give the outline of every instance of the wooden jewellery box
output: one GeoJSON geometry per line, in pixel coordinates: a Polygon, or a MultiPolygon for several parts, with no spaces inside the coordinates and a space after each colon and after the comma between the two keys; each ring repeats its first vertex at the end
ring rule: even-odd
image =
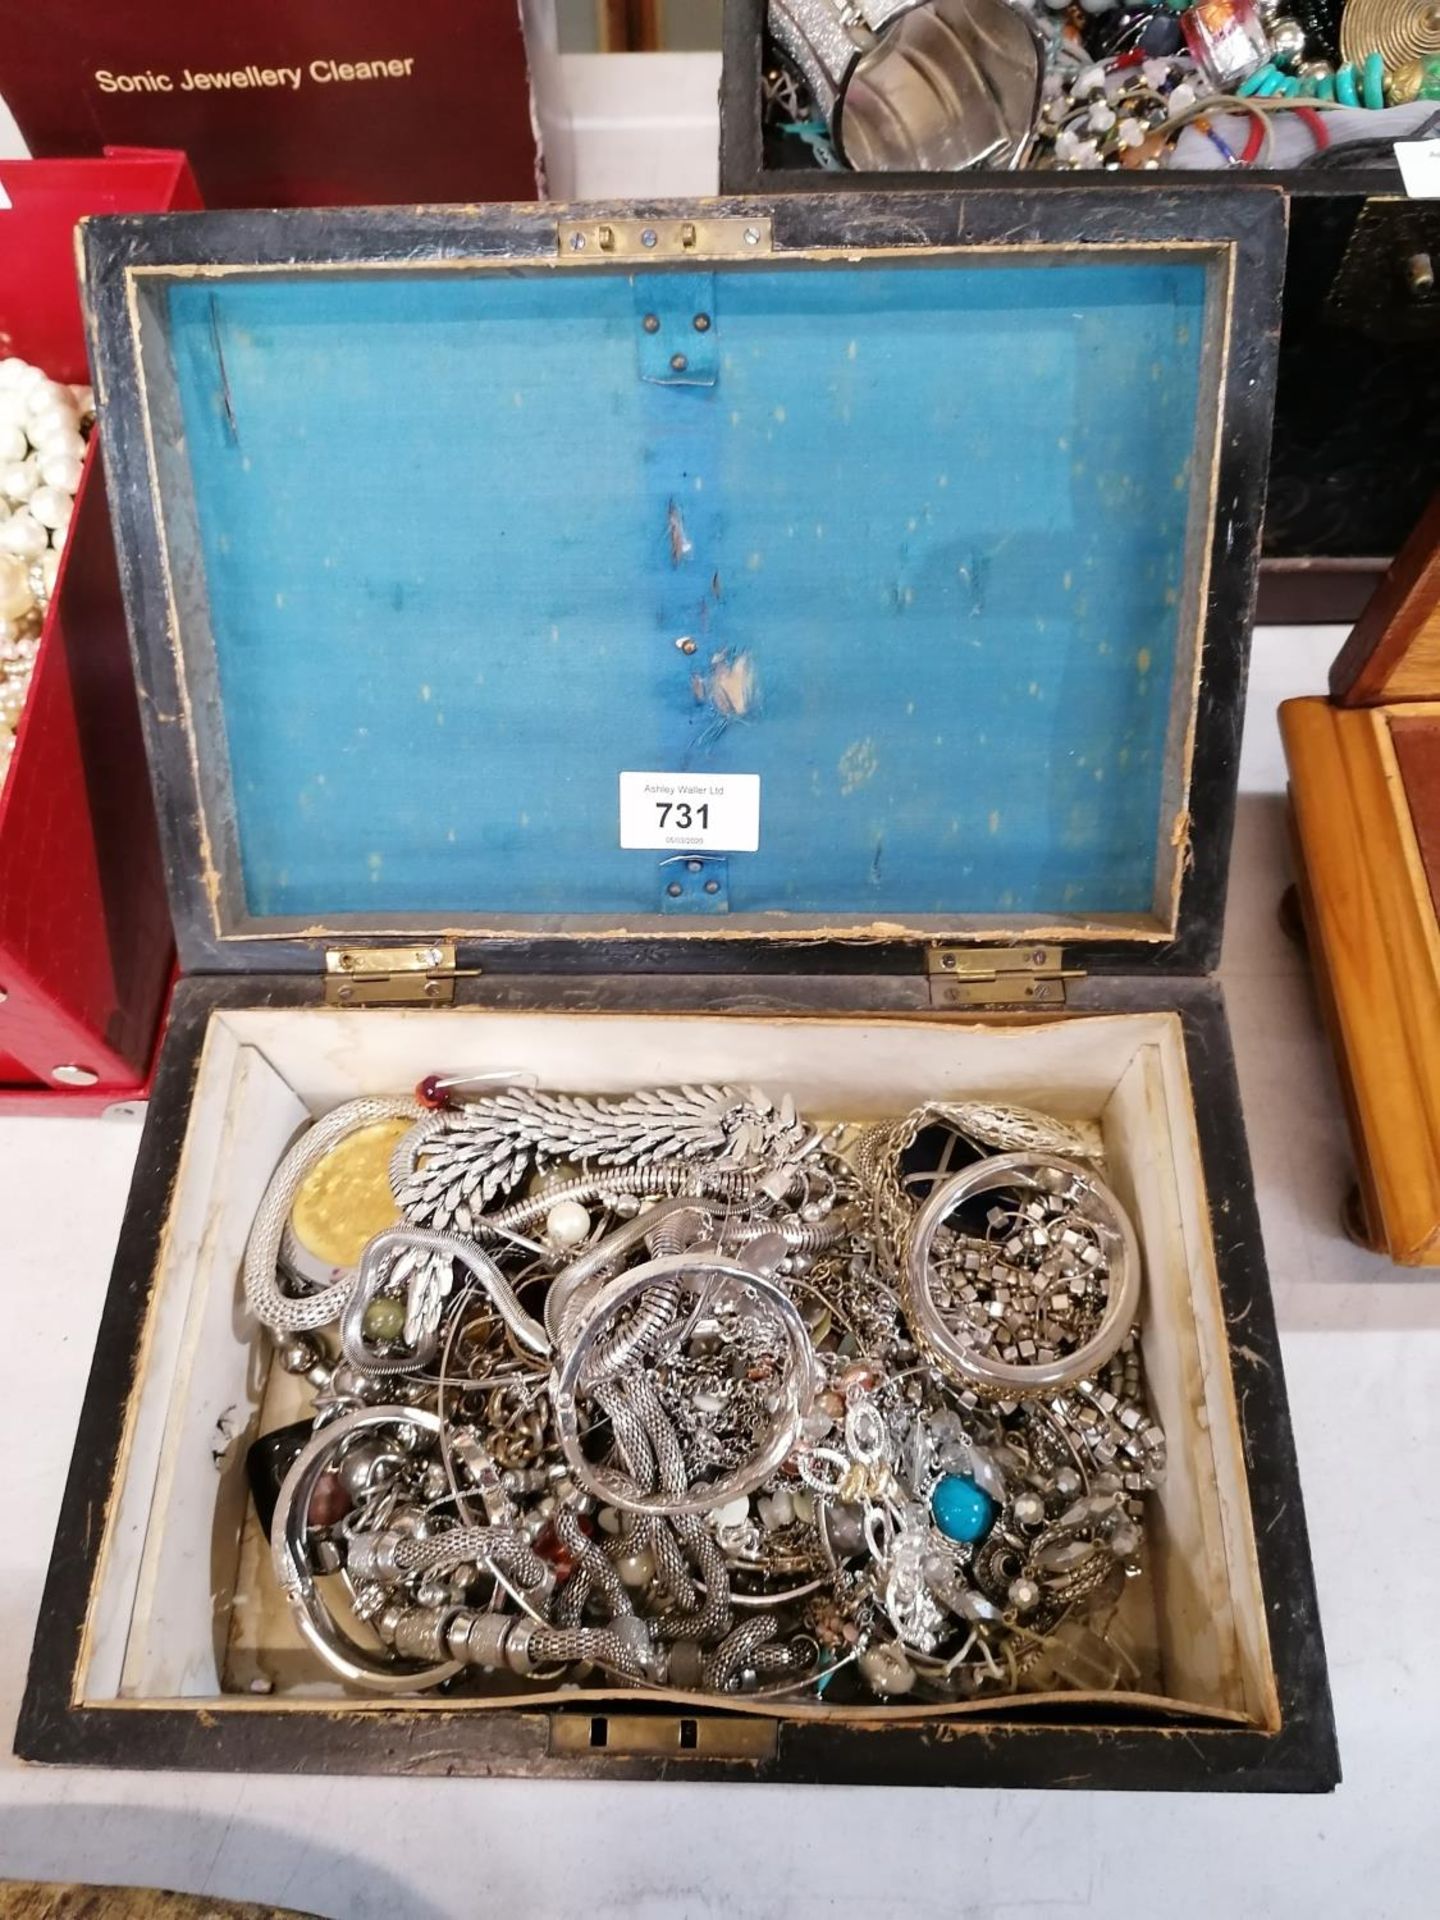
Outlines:
{"type": "Polygon", "coordinates": [[[1357,624],[1331,671],[1330,696],[1292,700],[1281,706],[1280,721],[1288,768],[1300,900],[1308,942],[1346,1098],[1360,1182],[1346,1221],[1358,1238],[1403,1265],[1440,1266],[1440,847],[1440,505],[1435,500],[1357,624]]]}
{"type": "Polygon", "coordinates": [[[1312,1572],[1224,1010],[1216,981],[1274,358],[1284,208],[1277,193],[1134,196],[1098,188],[1070,196],[980,191],[564,208],[265,214],[96,222],[84,262],[132,627],[184,966],[77,1442],[17,1742],[29,1759],[153,1767],[1308,1790],[1332,1787],[1338,1770],[1312,1572]],[[968,1092],[1098,1123],[1145,1256],[1144,1350],[1172,1464],[1154,1519],[1139,1692],[1024,1696],[967,1708],[719,1708],[612,1689],[384,1699],[319,1687],[271,1582],[243,1483],[247,1442],[292,1417],[240,1304],[236,1271],[260,1195],[297,1126],[351,1096],[487,1066],[602,1095],[672,1082],[752,1081],[820,1112],[878,1118],[968,1092]],[[688,852],[621,845],[622,773],[758,776],[760,833],[688,852]]]}

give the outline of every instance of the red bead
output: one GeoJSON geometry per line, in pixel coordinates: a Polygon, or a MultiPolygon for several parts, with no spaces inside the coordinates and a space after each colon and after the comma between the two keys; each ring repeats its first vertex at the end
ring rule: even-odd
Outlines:
{"type": "MultiPolygon", "coordinates": [[[[574,1556],[560,1539],[553,1520],[548,1518],[533,1542],[534,1551],[555,1570],[557,1584],[564,1584],[574,1571],[574,1556]]],[[[578,1515],[577,1519],[581,1531],[592,1538],[596,1530],[593,1521],[586,1515],[578,1515]]]]}
{"type": "Polygon", "coordinates": [[[415,1097],[418,1103],[432,1111],[447,1107],[452,1104],[439,1076],[432,1073],[421,1079],[415,1087],[415,1097]]]}
{"type": "Polygon", "coordinates": [[[313,1490],[307,1516],[307,1525],[318,1530],[331,1527],[341,1520],[350,1509],[352,1502],[338,1475],[333,1472],[326,1472],[319,1477],[313,1490]]]}
{"type": "Polygon", "coordinates": [[[547,1520],[533,1542],[534,1551],[554,1569],[558,1585],[563,1583],[573,1574],[573,1556],[559,1538],[553,1520],[547,1520]]]}

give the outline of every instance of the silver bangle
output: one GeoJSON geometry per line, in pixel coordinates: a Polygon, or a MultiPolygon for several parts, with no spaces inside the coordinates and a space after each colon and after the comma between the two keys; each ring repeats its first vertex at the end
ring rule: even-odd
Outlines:
{"type": "MultiPolygon", "coordinates": [[[[589,1300],[584,1318],[569,1337],[550,1388],[556,1434],[574,1480],[589,1493],[615,1507],[631,1512],[673,1516],[702,1514],[752,1492],[766,1483],[795,1448],[818,1386],[811,1342],[803,1319],[781,1286],[751,1268],[701,1252],[672,1255],[651,1261],[612,1280],[589,1300]],[[742,1465],[716,1481],[691,1486],[685,1493],[641,1491],[622,1474],[592,1462],[583,1451],[578,1402],[588,1386],[603,1375],[606,1338],[625,1324],[625,1310],[650,1291],[671,1297],[688,1292],[695,1296],[694,1318],[720,1285],[757,1295],[784,1335],[789,1360],[770,1430],[742,1465]]],[[[677,1313],[668,1310],[657,1333],[662,1335],[677,1313]]]]}
{"type": "Polygon", "coordinates": [[[1024,157],[1039,113],[1045,66],[1044,39],[1029,13],[1009,0],[769,0],[768,23],[773,39],[802,76],[842,158],[850,166],[869,170],[954,171],[983,164],[1014,168],[1024,157]]]}
{"type": "Polygon", "coordinates": [[[1141,1263],[1137,1240],[1129,1217],[1109,1187],[1091,1171],[1060,1157],[1018,1153],[987,1157],[937,1186],[918,1213],[906,1249],[903,1271],[904,1306],[912,1328],[943,1370],[982,1394],[1015,1399],[1058,1393],[1091,1375],[1116,1353],[1136,1320],[1141,1292],[1141,1263]],[[1064,1195],[1094,1235],[1109,1276],[1106,1304],[1100,1327],[1082,1346],[1050,1360],[1012,1361],[986,1352],[978,1335],[967,1333],[964,1321],[946,1317],[936,1300],[935,1257],[937,1235],[959,1207],[988,1193],[1016,1189],[1064,1195]]]}
{"type": "Polygon", "coordinates": [[[391,1407],[362,1408],[329,1423],[313,1435],[293,1464],[282,1485],[271,1528],[272,1559],[279,1586],[290,1603],[298,1628],[308,1645],[343,1682],[381,1693],[407,1693],[441,1684],[463,1669],[459,1661],[426,1664],[398,1659],[393,1653],[369,1653],[341,1631],[318,1589],[307,1553],[308,1516],[316,1485],[337,1454],[358,1434],[379,1427],[408,1425],[438,1441],[441,1428],[440,1416],[423,1408],[391,1407]]]}

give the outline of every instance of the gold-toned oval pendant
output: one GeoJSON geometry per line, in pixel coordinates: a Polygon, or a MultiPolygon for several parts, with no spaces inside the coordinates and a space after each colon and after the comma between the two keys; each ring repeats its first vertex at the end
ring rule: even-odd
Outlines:
{"type": "Polygon", "coordinates": [[[357,1265],[363,1248],[375,1234],[399,1224],[400,1218],[387,1171],[394,1151],[414,1122],[404,1117],[373,1122],[342,1139],[302,1180],[291,1212],[290,1227],[296,1241],[312,1258],[332,1268],[347,1269],[357,1265]]]}

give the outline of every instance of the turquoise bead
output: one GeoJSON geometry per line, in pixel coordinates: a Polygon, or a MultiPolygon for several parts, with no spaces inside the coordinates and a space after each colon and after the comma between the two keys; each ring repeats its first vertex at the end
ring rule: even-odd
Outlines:
{"type": "Polygon", "coordinates": [[[1267,63],[1258,68],[1240,83],[1236,90],[1238,97],[1249,97],[1260,93],[1266,89],[1266,83],[1275,71],[1274,66],[1267,63]]]}
{"type": "Polygon", "coordinates": [[[1385,105],[1384,92],[1385,69],[1382,53],[1375,51],[1366,55],[1361,74],[1363,104],[1369,110],[1381,110],[1385,105]]]}
{"type": "Polygon", "coordinates": [[[971,1478],[955,1475],[945,1475],[938,1481],[931,1494],[931,1510],[936,1525],[947,1538],[963,1542],[976,1541],[988,1532],[994,1520],[995,1503],[971,1478]]]}
{"type": "Polygon", "coordinates": [[[1339,68],[1335,76],[1336,99],[1343,105],[1354,107],[1361,105],[1356,84],[1356,70],[1353,64],[1347,63],[1339,68]]]}

